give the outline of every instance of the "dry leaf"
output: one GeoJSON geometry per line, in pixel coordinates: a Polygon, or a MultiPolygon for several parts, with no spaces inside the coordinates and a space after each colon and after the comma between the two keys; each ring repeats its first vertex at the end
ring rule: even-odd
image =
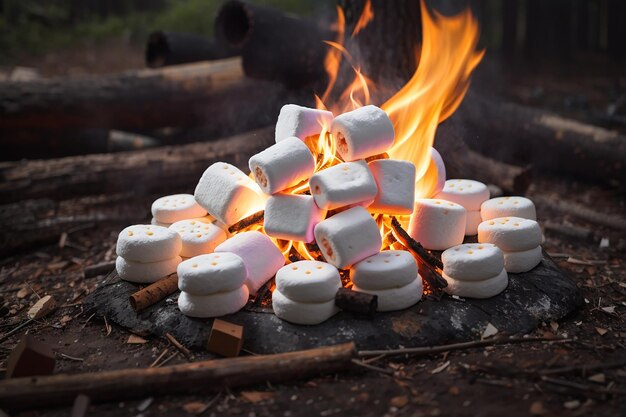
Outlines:
{"type": "Polygon", "coordinates": [[[27,313],[28,318],[36,320],[40,319],[46,316],[50,313],[55,309],[57,305],[55,299],[50,295],[46,295],[40,299],[31,307],[27,313]]]}
{"type": "Polygon", "coordinates": [[[107,319],[105,315],[104,318],[106,332],[106,336],[109,336],[111,334],[112,330],[112,326],[109,324],[107,319]]]}
{"type": "Polygon", "coordinates": [[[409,400],[407,395],[403,395],[402,396],[398,396],[394,397],[390,400],[390,406],[392,406],[398,408],[402,408],[407,405],[409,400]]]}
{"type": "Polygon", "coordinates": [[[532,415],[542,415],[547,413],[547,411],[544,407],[542,403],[543,402],[536,401],[538,402],[533,402],[529,410],[532,415]]]}
{"type": "Polygon", "coordinates": [[[488,338],[497,334],[499,330],[494,326],[490,323],[488,323],[483,333],[482,334],[481,338],[484,339],[488,338]]]}
{"type": "Polygon", "coordinates": [[[274,397],[275,394],[273,392],[257,391],[242,391],[241,394],[242,398],[251,403],[255,403],[267,400],[274,397]]]}
{"type": "Polygon", "coordinates": [[[610,306],[606,307],[602,307],[601,310],[605,312],[610,314],[614,314],[615,312],[615,306],[610,306]]]}
{"type": "Polygon", "coordinates": [[[200,402],[194,401],[196,402],[191,402],[187,403],[182,406],[183,410],[190,414],[197,415],[204,413],[207,409],[208,405],[201,402],[200,402]]]}
{"type": "Polygon", "coordinates": [[[605,335],[608,331],[608,330],[603,328],[597,327],[595,328],[597,333],[601,336],[605,335]]]}
{"type": "Polygon", "coordinates": [[[128,339],[127,342],[129,344],[144,344],[148,342],[147,340],[143,338],[133,334],[131,334],[128,339]]]}
{"type": "Polygon", "coordinates": [[[440,366],[436,368],[431,371],[431,374],[435,374],[439,373],[443,371],[450,365],[450,361],[446,361],[445,363],[440,366]]]}
{"type": "Polygon", "coordinates": [[[607,381],[606,380],[605,374],[601,373],[599,373],[589,377],[588,380],[598,383],[603,384],[607,381]]]}

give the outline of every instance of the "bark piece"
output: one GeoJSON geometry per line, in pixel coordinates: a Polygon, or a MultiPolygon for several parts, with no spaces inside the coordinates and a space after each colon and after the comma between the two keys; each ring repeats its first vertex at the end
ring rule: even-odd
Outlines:
{"type": "Polygon", "coordinates": [[[46,316],[54,310],[57,306],[55,299],[50,295],[46,295],[38,300],[29,310],[27,314],[29,319],[38,320],[46,316]]]}
{"type": "Polygon", "coordinates": [[[343,310],[355,313],[366,317],[372,319],[377,310],[378,302],[378,297],[375,295],[359,292],[344,288],[339,288],[335,297],[335,305],[343,310]]]}

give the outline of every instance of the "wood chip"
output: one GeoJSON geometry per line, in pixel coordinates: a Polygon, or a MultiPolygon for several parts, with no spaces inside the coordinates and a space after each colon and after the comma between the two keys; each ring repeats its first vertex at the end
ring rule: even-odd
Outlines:
{"type": "Polygon", "coordinates": [[[201,402],[193,401],[195,402],[190,402],[185,404],[182,406],[183,410],[190,414],[194,415],[198,415],[204,413],[207,409],[210,406],[206,404],[201,402]]]}
{"type": "Polygon", "coordinates": [[[402,396],[397,396],[393,397],[390,401],[390,406],[392,406],[398,408],[402,408],[406,406],[408,404],[409,400],[408,396],[404,395],[400,395],[402,396]]]}
{"type": "Polygon", "coordinates": [[[606,378],[604,373],[599,373],[589,377],[588,380],[598,383],[602,384],[606,383],[606,378]]]}
{"type": "Polygon", "coordinates": [[[483,339],[484,339],[488,338],[497,334],[499,330],[494,326],[490,323],[488,323],[481,337],[483,339]]]}
{"type": "Polygon", "coordinates": [[[597,327],[595,329],[597,333],[601,336],[606,335],[604,334],[608,333],[608,330],[603,328],[597,327]]]}
{"type": "Polygon", "coordinates": [[[55,299],[50,295],[46,295],[37,301],[29,310],[27,314],[28,318],[36,320],[40,319],[46,316],[55,309],[57,305],[55,299]]]}
{"type": "Polygon", "coordinates": [[[267,400],[273,398],[275,394],[273,392],[259,391],[241,391],[241,395],[243,399],[251,403],[256,403],[267,400]]]}
{"type": "Polygon", "coordinates": [[[147,340],[139,336],[132,334],[131,334],[128,339],[127,342],[129,344],[144,344],[148,342],[147,340]]]}
{"type": "Polygon", "coordinates": [[[605,312],[610,314],[614,314],[615,312],[615,306],[610,306],[606,307],[602,307],[601,310],[605,312]]]}
{"type": "Polygon", "coordinates": [[[436,368],[431,371],[431,374],[435,374],[440,373],[443,371],[450,365],[450,361],[447,361],[440,366],[436,368]]]}
{"type": "Polygon", "coordinates": [[[564,408],[572,410],[577,408],[580,407],[581,403],[580,401],[576,400],[571,400],[573,401],[568,401],[563,404],[564,408]]]}
{"type": "Polygon", "coordinates": [[[23,286],[18,291],[16,295],[18,299],[22,299],[24,298],[32,292],[28,286],[23,286]]]}

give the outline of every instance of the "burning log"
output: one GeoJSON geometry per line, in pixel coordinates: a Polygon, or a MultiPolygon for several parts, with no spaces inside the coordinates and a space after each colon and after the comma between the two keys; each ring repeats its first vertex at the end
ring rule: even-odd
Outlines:
{"type": "Polygon", "coordinates": [[[232,234],[238,232],[251,226],[263,222],[264,218],[264,211],[262,210],[247,217],[241,220],[228,228],[228,232],[232,234]]]}
{"type": "Polygon", "coordinates": [[[173,274],[165,278],[161,279],[134,293],[129,297],[129,301],[133,309],[138,312],[160,301],[178,290],[178,274],[173,274]]]}
{"type": "Polygon", "coordinates": [[[146,58],[146,65],[151,68],[210,60],[214,60],[228,58],[237,55],[236,51],[227,45],[216,40],[193,34],[174,32],[157,31],[150,34],[147,42],[145,60],[146,58]]]}
{"type": "Polygon", "coordinates": [[[244,71],[247,76],[254,78],[279,81],[292,88],[309,85],[327,79],[323,64],[327,50],[323,41],[333,39],[332,31],[321,27],[313,21],[291,15],[272,8],[255,5],[238,1],[229,1],[222,6],[215,20],[215,32],[217,39],[241,51],[244,71]]]}
{"type": "Polygon", "coordinates": [[[6,409],[19,409],[38,408],[71,404],[75,397],[81,393],[90,397],[93,402],[113,401],[165,394],[188,393],[192,391],[218,391],[228,387],[236,387],[271,382],[282,382],[342,370],[350,367],[356,355],[354,343],[272,355],[263,355],[204,361],[158,368],[128,369],[70,375],[65,374],[33,378],[18,378],[0,381],[0,405],[6,409]]]}

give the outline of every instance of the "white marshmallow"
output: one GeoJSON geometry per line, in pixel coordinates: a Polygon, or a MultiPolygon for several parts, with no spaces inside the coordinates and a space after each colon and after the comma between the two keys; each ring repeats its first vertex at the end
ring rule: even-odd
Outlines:
{"type": "Polygon", "coordinates": [[[412,213],[415,199],[415,180],[416,170],[414,164],[407,161],[387,159],[371,161],[368,166],[373,175],[378,188],[378,192],[373,202],[368,208],[369,212],[401,215],[407,215],[412,213]]]}
{"type": "Polygon", "coordinates": [[[443,265],[443,272],[448,276],[454,279],[464,281],[476,281],[491,278],[501,273],[504,267],[504,256],[502,251],[495,245],[488,243],[466,243],[447,249],[442,253],[441,258],[443,265]]]}
{"type": "Polygon", "coordinates": [[[334,298],[328,301],[317,303],[305,303],[292,300],[276,289],[272,294],[272,305],[275,315],[281,319],[296,324],[309,325],[313,325],[321,323],[329,319],[339,311],[335,304],[334,298]]]}
{"type": "Polygon", "coordinates": [[[171,224],[181,220],[206,216],[207,211],[196,202],[193,195],[189,194],[177,194],[161,197],[154,201],[151,207],[151,212],[154,219],[161,223],[169,223],[171,224]]]}
{"type": "Polygon", "coordinates": [[[491,199],[484,202],[481,207],[481,216],[483,221],[489,220],[502,217],[518,217],[532,220],[536,220],[536,211],[534,203],[529,199],[524,197],[515,196],[511,197],[500,197],[491,199]]]}
{"type": "Polygon", "coordinates": [[[180,255],[182,244],[180,236],[174,231],[164,227],[152,225],[134,225],[125,228],[119,234],[116,247],[116,251],[117,255],[123,257],[127,260],[137,262],[156,262],[171,259],[180,255]]]}
{"type": "Polygon", "coordinates": [[[465,236],[473,236],[477,235],[478,231],[478,227],[482,220],[480,211],[467,211],[466,218],[465,236]]]}
{"type": "Polygon", "coordinates": [[[446,179],[446,171],[445,164],[441,155],[435,148],[431,148],[431,164],[436,168],[437,172],[437,180],[431,195],[426,197],[433,198],[437,194],[442,191],[445,185],[446,179]]]}
{"type": "Polygon", "coordinates": [[[305,180],[309,179],[315,170],[315,158],[304,142],[295,137],[289,137],[273,145],[261,152],[251,157],[249,161],[249,167],[259,186],[266,194],[273,194],[294,186],[305,180]]]}
{"type": "Polygon", "coordinates": [[[446,181],[443,190],[437,194],[435,198],[447,200],[461,205],[469,211],[473,211],[480,210],[482,203],[490,198],[489,190],[485,184],[477,181],[465,179],[451,179],[446,181]]]}
{"type": "Polygon", "coordinates": [[[512,251],[523,251],[533,249],[541,244],[542,240],[542,233],[537,221],[515,217],[503,217],[489,220],[481,223],[478,228],[478,241],[481,243],[491,243],[497,245],[503,252],[512,251]]]}
{"type": "Polygon", "coordinates": [[[526,251],[504,252],[504,266],[508,273],[520,273],[529,271],[538,265],[542,259],[542,248],[538,245],[537,247],[526,251]]]}
{"type": "Polygon", "coordinates": [[[374,178],[365,160],[357,162],[348,162],[339,164],[315,173],[311,178],[309,182],[309,186],[312,194],[318,207],[327,210],[333,209],[364,202],[368,205],[374,200],[378,192],[378,189],[374,178]]]}
{"type": "Polygon", "coordinates": [[[285,258],[269,237],[258,231],[249,231],[237,234],[223,242],[215,248],[215,253],[222,252],[231,252],[241,257],[246,267],[248,274],[245,283],[251,294],[255,294],[267,281],[273,277],[276,273],[285,263],[285,258]]]}
{"type": "Polygon", "coordinates": [[[168,228],[171,224],[172,223],[164,223],[160,222],[153,217],[151,220],[150,224],[153,225],[164,227],[168,228]]]}
{"type": "Polygon", "coordinates": [[[378,296],[378,304],[377,311],[382,312],[389,311],[393,311],[405,309],[415,304],[421,299],[423,292],[423,286],[421,277],[418,277],[408,284],[404,286],[400,287],[376,290],[364,289],[357,286],[353,286],[353,290],[378,296]]]}
{"type": "Polygon", "coordinates": [[[316,261],[305,260],[292,263],[281,268],[276,275],[276,289],[291,300],[306,303],[312,303],[325,302],[335,298],[338,289],[342,287],[341,280],[338,269],[327,263],[316,261]]]}
{"type": "Polygon", "coordinates": [[[462,297],[483,299],[492,297],[500,293],[506,289],[508,285],[508,276],[506,270],[503,269],[499,274],[491,278],[479,281],[465,281],[453,279],[444,273],[443,277],[447,282],[447,287],[443,289],[448,294],[462,297]]]}
{"type": "Polygon", "coordinates": [[[335,118],[331,126],[331,132],[337,144],[337,151],[344,161],[353,161],[366,158],[386,151],[393,145],[394,139],[394,128],[392,122],[383,110],[373,105],[368,105],[343,114],[335,118]]]}
{"type": "Polygon", "coordinates": [[[196,256],[213,252],[215,247],[227,239],[227,234],[223,229],[212,223],[206,221],[206,217],[179,221],[171,225],[170,229],[175,231],[181,236],[182,244],[181,255],[190,258],[196,256]]]}
{"type": "Polygon", "coordinates": [[[248,301],[249,295],[247,286],[242,286],[232,291],[212,294],[203,296],[199,295],[193,295],[185,292],[181,292],[178,299],[178,305],[181,312],[189,317],[204,318],[217,317],[235,313],[244,307],[248,301]]]}
{"type": "Polygon", "coordinates": [[[318,208],[312,196],[306,195],[276,194],[269,198],[266,204],[264,219],[264,229],[266,234],[272,237],[281,239],[299,241],[309,243],[314,240],[314,227],[326,217],[326,211],[318,208]]]}
{"type": "Polygon", "coordinates": [[[355,264],[350,270],[350,277],[354,285],[365,290],[378,290],[392,288],[402,287],[411,283],[418,277],[418,267],[416,262],[412,255],[406,251],[396,250],[382,251],[355,264]]]}
{"type": "Polygon", "coordinates": [[[262,210],[266,200],[257,184],[233,165],[221,162],[213,164],[205,170],[195,190],[194,196],[199,205],[220,222],[230,226],[255,211],[262,210]]]}
{"type": "Polygon", "coordinates": [[[166,260],[146,263],[129,261],[120,256],[118,256],[116,260],[116,270],[121,279],[132,282],[141,283],[153,283],[176,272],[178,264],[183,260],[178,256],[166,260]]]}
{"type": "Polygon", "coordinates": [[[316,241],[326,261],[338,268],[345,268],[379,252],[382,244],[381,235],[376,222],[368,212],[363,207],[354,207],[335,215],[319,223],[314,230],[316,241]]]}
{"type": "Polygon", "coordinates": [[[438,199],[417,199],[415,203],[415,208],[410,220],[408,233],[414,239],[422,244],[426,249],[433,250],[444,250],[462,243],[465,235],[466,215],[466,210],[460,205],[449,201],[438,199]]]}
{"type": "Polygon", "coordinates": [[[178,265],[179,290],[195,295],[208,295],[216,293],[232,291],[243,285],[247,276],[247,270],[242,258],[232,253],[226,252],[196,256],[184,261],[178,265]]]}
{"type": "Polygon", "coordinates": [[[275,139],[277,143],[289,137],[297,137],[303,141],[308,137],[319,135],[324,127],[329,128],[333,119],[333,114],[329,111],[308,108],[292,104],[287,104],[282,107],[276,124],[275,139]]]}

